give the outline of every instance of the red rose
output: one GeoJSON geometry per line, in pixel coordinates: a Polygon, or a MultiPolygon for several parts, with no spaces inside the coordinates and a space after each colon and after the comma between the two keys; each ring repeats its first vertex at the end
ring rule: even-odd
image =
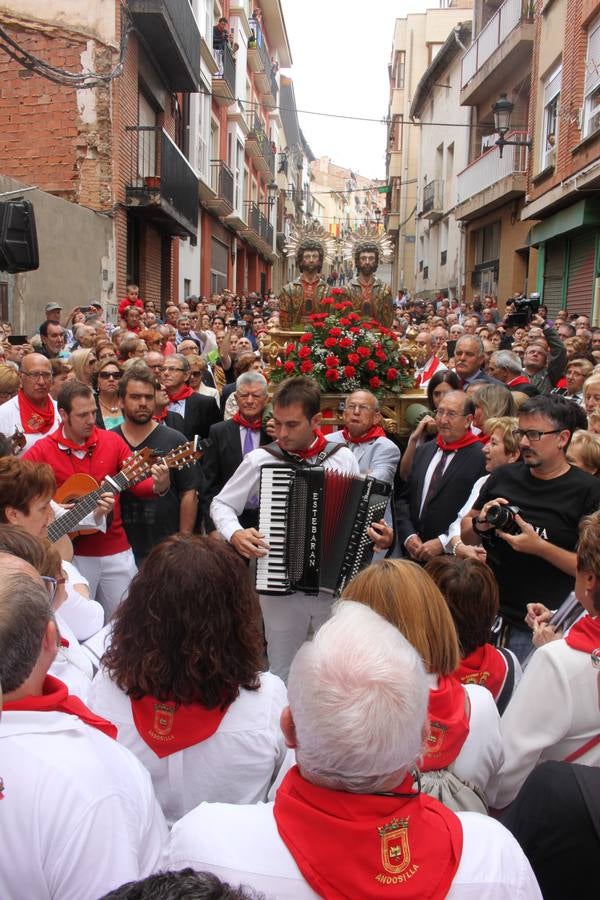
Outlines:
{"type": "Polygon", "coordinates": [[[345,327],[350,324],[350,320],[346,317],[342,317],[339,321],[341,326],[345,327]]]}
{"type": "Polygon", "coordinates": [[[392,367],[387,370],[386,375],[387,380],[392,381],[393,381],[397,378],[398,374],[398,370],[392,367]]]}
{"type": "Polygon", "coordinates": [[[376,353],[377,358],[381,361],[384,362],[388,359],[385,353],[381,350],[377,350],[376,353]]]}
{"type": "Polygon", "coordinates": [[[327,337],[323,342],[325,348],[332,348],[336,346],[337,345],[337,341],[336,339],[332,337],[327,337]]]}
{"type": "Polygon", "coordinates": [[[344,373],[345,377],[350,378],[355,376],[356,374],[356,368],[353,366],[349,365],[344,368],[344,373]]]}
{"type": "Polygon", "coordinates": [[[301,373],[306,375],[313,371],[314,367],[312,361],[306,360],[300,365],[300,369],[301,373]]]}
{"type": "Polygon", "coordinates": [[[377,389],[381,387],[382,383],[378,376],[373,376],[369,381],[369,386],[373,389],[377,389]]]}
{"type": "Polygon", "coordinates": [[[339,337],[343,334],[342,333],[341,329],[337,327],[333,327],[329,330],[328,334],[332,337],[339,337]]]}
{"type": "Polygon", "coordinates": [[[295,367],[295,365],[293,361],[286,361],[284,366],[285,372],[289,374],[294,371],[295,367]]]}
{"type": "Polygon", "coordinates": [[[331,294],[337,296],[344,295],[346,290],[342,287],[332,287],[330,291],[331,294]]]}
{"type": "Polygon", "coordinates": [[[340,311],[341,311],[345,308],[345,304],[341,303],[335,303],[334,306],[335,310],[340,311]]]}
{"type": "Polygon", "coordinates": [[[360,316],[355,312],[353,312],[348,314],[348,319],[353,322],[356,322],[360,320],[360,316]]]}
{"type": "Polygon", "coordinates": [[[331,298],[327,297],[321,300],[321,305],[332,305],[335,301],[331,298]]]}
{"type": "Polygon", "coordinates": [[[344,349],[347,349],[351,347],[353,342],[350,338],[342,338],[339,342],[339,346],[344,349]]]}
{"type": "Polygon", "coordinates": [[[365,330],[372,330],[373,326],[373,324],[369,322],[363,322],[362,324],[362,328],[365,330]]]}
{"type": "Polygon", "coordinates": [[[285,347],[285,354],[289,356],[294,350],[296,346],[292,343],[288,343],[285,347]]]}
{"type": "Polygon", "coordinates": [[[370,349],[367,347],[362,346],[357,348],[357,353],[358,353],[360,357],[365,358],[369,357],[371,353],[370,349]]]}
{"type": "Polygon", "coordinates": [[[352,364],[357,366],[360,362],[360,356],[356,353],[349,353],[348,356],[348,361],[352,364]]]}
{"type": "Polygon", "coordinates": [[[300,342],[306,344],[311,342],[313,338],[313,337],[312,333],[303,333],[300,338],[300,342]]]}
{"type": "Polygon", "coordinates": [[[328,381],[332,382],[336,382],[340,379],[340,375],[338,369],[328,369],[325,373],[325,377],[328,381]]]}
{"type": "Polygon", "coordinates": [[[367,360],[365,364],[365,367],[368,372],[372,372],[376,370],[376,363],[372,360],[367,360]]]}
{"type": "Polygon", "coordinates": [[[298,351],[298,355],[301,359],[305,359],[310,356],[312,351],[310,347],[306,346],[302,346],[298,351]]]}
{"type": "Polygon", "coordinates": [[[334,368],[339,366],[339,358],[334,355],[330,355],[325,358],[325,365],[329,368],[334,368]]]}
{"type": "Polygon", "coordinates": [[[359,328],[355,326],[349,329],[351,333],[356,335],[360,334],[360,328],[359,328]]]}

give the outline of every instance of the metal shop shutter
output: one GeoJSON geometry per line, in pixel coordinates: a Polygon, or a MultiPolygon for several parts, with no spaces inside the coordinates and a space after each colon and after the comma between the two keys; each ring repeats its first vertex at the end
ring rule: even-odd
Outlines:
{"type": "Polygon", "coordinates": [[[567,308],[570,313],[591,315],[593,299],[595,251],[596,235],[594,231],[571,238],[570,247],[567,289],[567,308]]]}
{"type": "Polygon", "coordinates": [[[545,261],[543,279],[543,302],[548,308],[549,317],[554,318],[562,305],[563,283],[565,252],[565,239],[547,241],[545,248],[545,261]]]}

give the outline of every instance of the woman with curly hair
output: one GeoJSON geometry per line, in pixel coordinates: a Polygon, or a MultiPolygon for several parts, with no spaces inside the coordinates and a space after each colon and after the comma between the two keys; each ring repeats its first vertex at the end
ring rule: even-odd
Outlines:
{"type": "Polygon", "coordinates": [[[89,695],[89,706],[118,726],[118,740],[130,749],[149,770],[159,802],[170,824],[203,801],[248,804],[264,800],[286,754],[278,719],[286,703],[286,689],[278,677],[262,670],[263,646],[258,599],[245,563],[229,545],[202,536],[175,534],[154,548],[131,584],[129,593],[114,615],[111,640],[89,695]]]}

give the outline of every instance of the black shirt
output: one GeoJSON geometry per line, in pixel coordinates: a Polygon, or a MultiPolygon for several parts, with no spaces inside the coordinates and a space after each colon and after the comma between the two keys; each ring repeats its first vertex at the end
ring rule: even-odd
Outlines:
{"type": "MultiPolygon", "coordinates": [[[[180,470],[171,470],[171,488],[165,496],[146,500],[140,499],[127,490],[121,496],[121,516],[128,539],[137,558],[146,556],[152,548],[170,535],[179,531],[179,497],[181,493],[199,487],[200,470],[196,463],[180,470]]],[[[146,447],[167,452],[186,442],[186,435],[159,423],[144,442],[134,447],[127,440],[120,425],[112,430],[121,436],[132,450],[139,450],[146,447]]]]}
{"type": "MultiPolygon", "coordinates": [[[[548,480],[535,478],[523,462],[500,467],[491,473],[475,504],[475,508],[480,511],[486,502],[501,497],[520,509],[522,518],[534,527],[542,538],[565,550],[574,551],[578,537],[578,525],[581,518],[597,510],[600,505],[600,480],[572,466],[563,476],[548,480]]],[[[509,623],[525,629],[524,620],[527,602],[540,602],[550,608],[557,608],[574,588],[574,579],[539,557],[515,551],[502,538],[494,537],[484,542],[488,555],[487,560],[499,584],[501,613],[509,623]]]]}

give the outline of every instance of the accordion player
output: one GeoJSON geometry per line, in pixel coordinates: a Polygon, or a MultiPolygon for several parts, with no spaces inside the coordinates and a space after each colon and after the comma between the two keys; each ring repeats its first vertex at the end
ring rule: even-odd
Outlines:
{"type": "Polygon", "coordinates": [[[261,470],[258,529],[270,546],[269,553],[256,561],[256,590],[262,594],[288,594],[298,591],[310,594],[326,591],[338,596],[350,579],[372,561],[373,545],[366,533],[371,524],[383,517],[391,492],[390,485],[368,476],[355,476],[317,466],[300,468],[283,465],[264,465],[261,470]]]}

